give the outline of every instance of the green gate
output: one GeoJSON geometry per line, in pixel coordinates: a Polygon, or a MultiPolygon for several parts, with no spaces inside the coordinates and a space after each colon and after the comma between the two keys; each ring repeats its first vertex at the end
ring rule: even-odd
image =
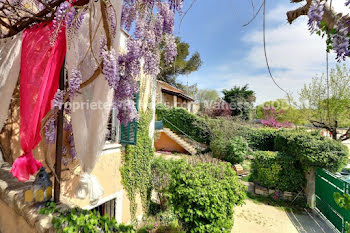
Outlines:
{"type": "Polygon", "coordinates": [[[349,193],[349,182],[345,181],[342,179],[337,177],[333,174],[323,169],[316,168],[315,194],[316,198],[315,199],[316,208],[332,223],[339,232],[346,233],[345,224],[346,222],[350,222],[350,210],[346,210],[340,207],[335,203],[334,198],[334,193],[337,192],[342,194],[349,193]]]}

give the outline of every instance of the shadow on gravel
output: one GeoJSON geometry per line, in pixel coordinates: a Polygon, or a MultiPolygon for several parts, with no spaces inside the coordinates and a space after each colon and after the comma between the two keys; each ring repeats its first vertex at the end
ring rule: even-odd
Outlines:
{"type": "Polygon", "coordinates": [[[333,226],[331,226],[325,221],[316,213],[310,210],[307,210],[303,213],[297,213],[294,211],[288,211],[286,212],[289,218],[299,233],[337,233],[337,232],[333,226]]]}

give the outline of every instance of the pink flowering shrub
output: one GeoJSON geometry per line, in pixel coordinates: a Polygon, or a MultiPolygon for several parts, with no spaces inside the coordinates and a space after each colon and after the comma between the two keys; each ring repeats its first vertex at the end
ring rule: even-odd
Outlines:
{"type": "Polygon", "coordinates": [[[265,126],[276,128],[288,128],[292,127],[292,123],[287,121],[283,122],[280,122],[277,120],[278,116],[284,113],[284,110],[275,111],[277,110],[273,107],[269,107],[271,106],[267,107],[264,107],[264,113],[265,119],[263,119],[262,118],[261,123],[265,126]]]}

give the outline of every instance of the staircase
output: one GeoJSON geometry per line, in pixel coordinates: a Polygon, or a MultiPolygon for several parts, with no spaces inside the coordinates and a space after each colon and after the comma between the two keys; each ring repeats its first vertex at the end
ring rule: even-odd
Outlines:
{"type": "Polygon", "coordinates": [[[163,128],[163,132],[177,143],[183,147],[184,149],[192,155],[195,155],[197,152],[197,150],[191,145],[185,141],[172,131],[168,128],[163,128]]]}

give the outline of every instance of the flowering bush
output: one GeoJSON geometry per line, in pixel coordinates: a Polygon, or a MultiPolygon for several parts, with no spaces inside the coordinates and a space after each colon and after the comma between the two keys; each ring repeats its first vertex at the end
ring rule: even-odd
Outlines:
{"type": "Polygon", "coordinates": [[[263,119],[262,118],[261,123],[265,126],[276,128],[287,128],[292,127],[292,123],[286,121],[284,122],[280,122],[275,118],[278,118],[278,115],[283,114],[284,110],[282,109],[278,111],[273,107],[271,106],[267,107],[264,107],[264,113],[265,119],[263,119]]]}

